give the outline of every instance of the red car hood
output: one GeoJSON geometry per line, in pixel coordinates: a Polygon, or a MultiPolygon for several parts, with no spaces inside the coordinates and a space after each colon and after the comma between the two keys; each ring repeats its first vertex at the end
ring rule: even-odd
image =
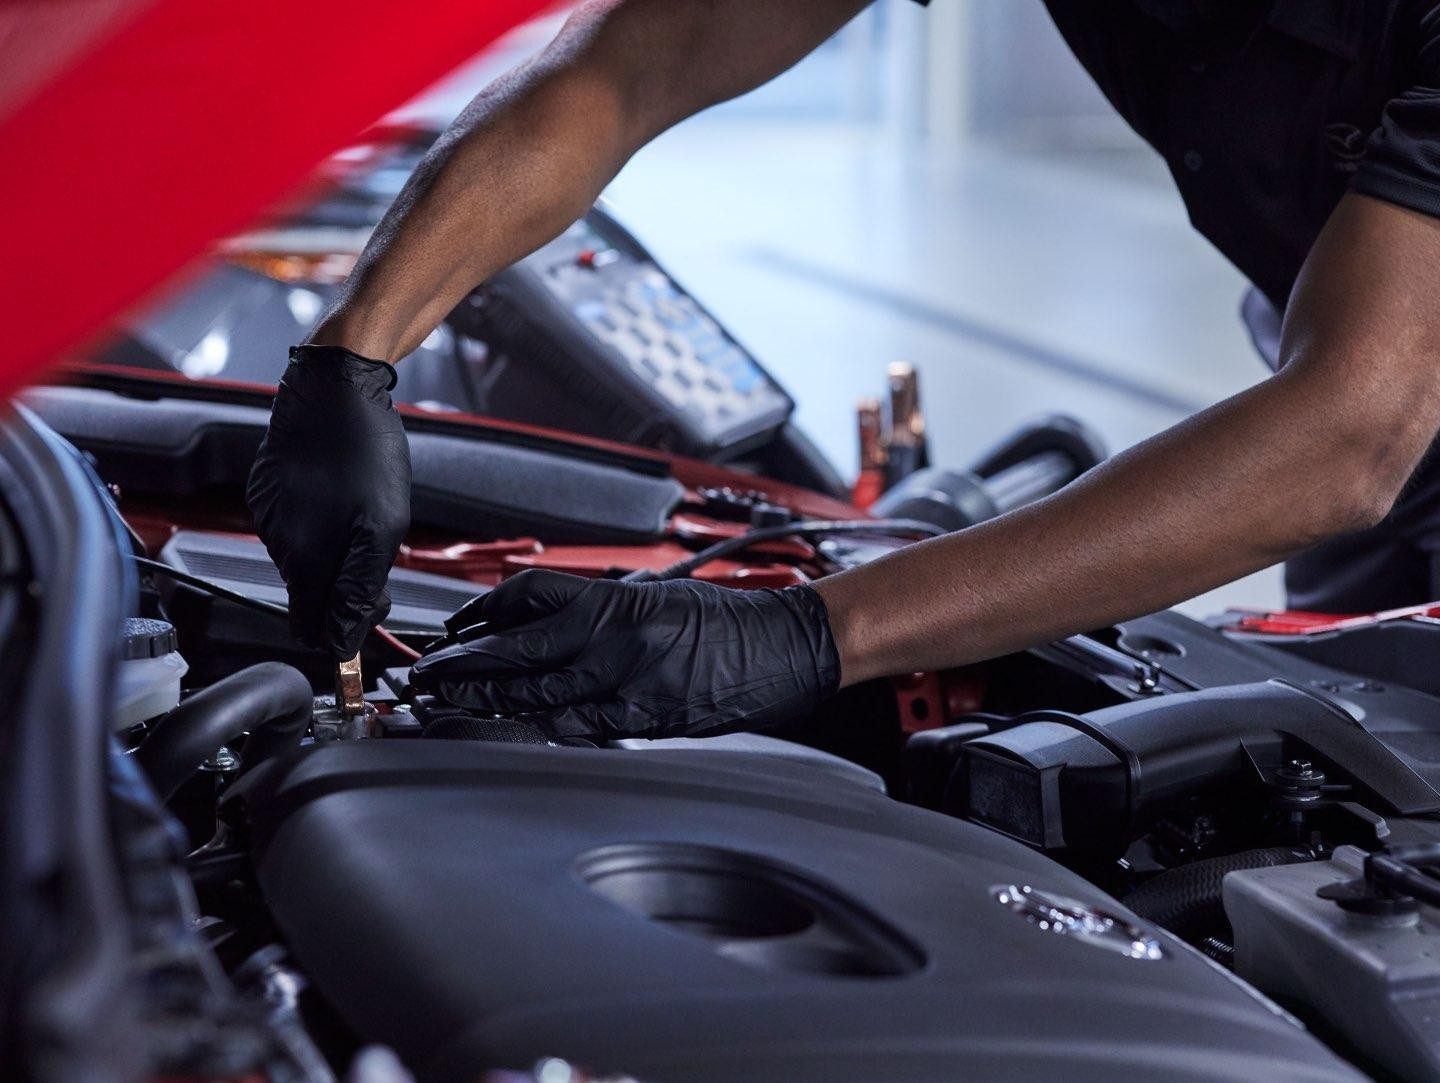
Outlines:
{"type": "Polygon", "coordinates": [[[0,395],[8,395],[137,305],[223,236],[239,230],[301,182],[322,159],[350,142],[370,124],[484,48],[498,36],[548,6],[552,0],[430,0],[422,5],[366,0],[252,0],[240,5],[176,0],[87,0],[58,4],[35,0],[0,0],[0,214],[0,395]]]}

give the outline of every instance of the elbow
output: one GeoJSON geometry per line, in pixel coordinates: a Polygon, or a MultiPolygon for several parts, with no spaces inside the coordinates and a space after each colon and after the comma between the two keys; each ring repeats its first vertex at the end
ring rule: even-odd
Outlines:
{"type": "Polygon", "coordinates": [[[1381,447],[1357,452],[1353,447],[1323,481],[1323,490],[1311,501],[1310,514],[1306,516],[1304,548],[1337,536],[1368,530],[1380,525],[1393,510],[1414,467],[1414,461],[1399,462],[1392,449],[1381,447]]]}
{"type": "Polygon", "coordinates": [[[1300,391],[1302,408],[1290,419],[1293,426],[1285,451],[1274,460],[1285,464],[1280,481],[1290,507],[1298,507],[1299,550],[1335,537],[1375,528],[1386,521],[1436,436],[1436,420],[1440,399],[1428,385],[1398,378],[1394,365],[1348,363],[1337,377],[1333,364],[1318,372],[1324,379],[1301,379],[1306,373],[1299,364],[1275,377],[1300,391]]]}
{"type": "Polygon", "coordinates": [[[1328,522],[1323,524],[1325,535],[1331,537],[1371,529],[1380,525],[1391,512],[1400,494],[1399,487],[1388,484],[1382,479],[1374,479],[1370,484],[1349,487],[1347,491],[1337,494],[1329,511],[1328,522]]]}

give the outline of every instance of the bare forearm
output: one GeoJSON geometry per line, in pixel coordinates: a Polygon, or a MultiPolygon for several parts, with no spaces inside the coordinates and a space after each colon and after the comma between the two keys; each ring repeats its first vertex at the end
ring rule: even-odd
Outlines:
{"type": "Polygon", "coordinates": [[[1369,526],[1384,516],[1435,436],[1440,419],[1440,381],[1433,361],[1440,349],[1440,322],[1429,299],[1440,256],[1440,221],[1353,194],[1342,201],[1310,253],[1288,308],[1282,352],[1288,364],[1282,373],[1119,456],[1055,496],[979,527],[914,547],[867,567],[824,580],[819,585],[837,635],[845,683],[882,675],[969,663],[1165,607],[1296,553],[1332,535],[1369,526]]]}
{"type": "Polygon", "coordinates": [[[939,669],[972,662],[1160,608],[1279,559],[1296,540],[1279,536],[1265,478],[1246,477],[1275,464],[1255,464],[1251,448],[1238,455],[1224,434],[1240,438],[1264,418],[1265,388],[1130,451],[1053,497],[980,526],[905,550],[885,560],[819,583],[840,646],[844,684],[906,670],[939,669]],[[1205,448],[1207,461],[1218,454],[1228,461],[1197,463],[1197,448],[1205,448]]]}
{"type": "Polygon", "coordinates": [[[1317,439],[1317,431],[1278,423],[1305,406],[1294,401],[1312,393],[1280,376],[1126,452],[1054,497],[977,527],[908,549],[885,560],[819,583],[840,644],[845,684],[899,671],[935,669],[972,662],[1162,608],[1275,562],[1348,525],[1361,525],[1368,512],[1341,503],[1348,492],[1341,466],[1317,470],[1316,460],[1344,464],[1345,450],[1317,439]]]}
{"type": "Polygon", "coordinates": [[[711,105],[746,91],[786,69],[842,26],[867,0],[808,0],[803,4],[774,5],[770,0],[591,0],[573,13],[560,34],[537,59],[497,81],[468,107],[425,158],[375,232],[312,340],[392,362],[414,349],[467,292],[491,274],[538,248],[580,216],[637,149],[673,124],[711,105]]]}
{"type": "Polygon", "coordinates": [[[432,148],[375,231],[330,312],[311,337],[315,342],[345,346],[361,355],[394,361],[410,352],[478,282],[549,240],[585,211],[633,150],[633,135],[626,127],[612,88],[577,55],[588,45],[582,29],[558,42],[534,62],[502,78],[477,97],[432,148]]]}

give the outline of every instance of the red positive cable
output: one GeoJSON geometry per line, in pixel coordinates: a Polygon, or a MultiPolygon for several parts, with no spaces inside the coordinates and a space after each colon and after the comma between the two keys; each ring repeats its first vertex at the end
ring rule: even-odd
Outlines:
{"type": "Polygon", "coordinates": [[[410,662],[418,661],[422,656],[419,652],[399,640],[394,634],[380,625],[375,625],[372,629],[373,635],[410,662]]]}

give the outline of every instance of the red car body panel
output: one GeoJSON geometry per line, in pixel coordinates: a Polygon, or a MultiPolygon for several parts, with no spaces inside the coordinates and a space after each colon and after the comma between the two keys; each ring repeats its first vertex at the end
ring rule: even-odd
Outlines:
{"type": "Polygon", "coordinates": [[[240,6],[177,0],[95,0],[61,5],[0,0],[0,138],[6,168],[0,170],[0,233],[6,243],[0,264],[0,395],[9,395],[71,350],[92,340],[199,257],[215,240],[248,226],[262,211],[301,185],[316,165],[379,119],[548,4],[543,0],[432,0],[420,7],[374,0],[252,0],[240,6]]]}

